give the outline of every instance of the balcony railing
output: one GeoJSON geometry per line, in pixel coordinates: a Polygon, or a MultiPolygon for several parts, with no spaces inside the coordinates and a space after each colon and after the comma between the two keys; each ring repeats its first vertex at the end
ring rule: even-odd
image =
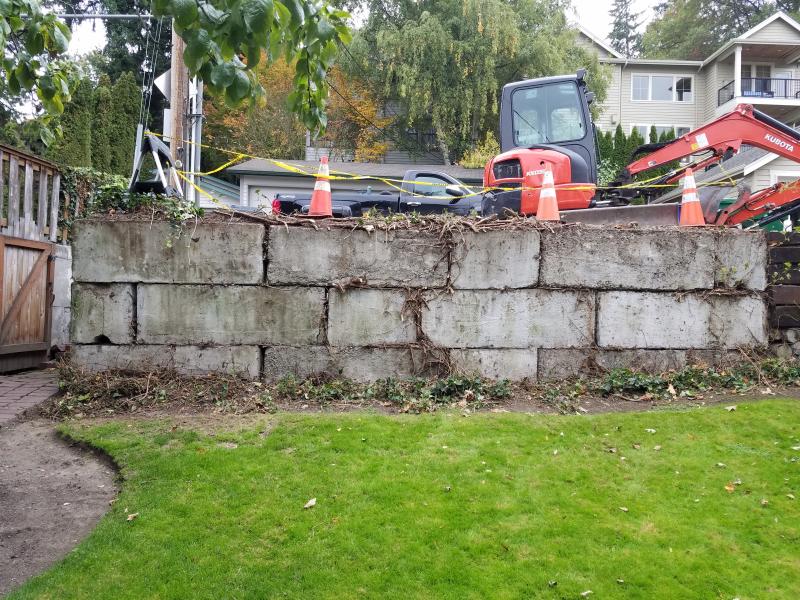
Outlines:
{"type": "MultiPolygon", "coordinates": [[[[800,99],[800,79],[749,78],[741,78],[742,98],[768,98],[791,99],[800,99]]],[[[734,98],[734,82],[732,81],[727,84],[718,90],[718,107],[734,98]]]]}

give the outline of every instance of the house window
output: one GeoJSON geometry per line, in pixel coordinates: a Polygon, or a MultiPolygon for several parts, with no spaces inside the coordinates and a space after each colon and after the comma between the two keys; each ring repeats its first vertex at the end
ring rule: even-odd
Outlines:
{"type": "MultiPolygon", "coordinates": [[[[662,125],[655,125],[656,132],[659,139],[660,139],[662,135],[668,132],[674,132],[676,138],[686,134],[690,131],[690,127],[686,126],[662,125]]],[[[635,129],[646,142],[650,142],[650,133],[652,125],[637,124],[632,126],[631,131],[632,133],[635,129]]]]}
{"type": "Polygon", "coordinates": [[[680,102],[693,102],[693,78],[689,76],[663,75],[632,75],[632,100],[637,101],[680,102]]]}

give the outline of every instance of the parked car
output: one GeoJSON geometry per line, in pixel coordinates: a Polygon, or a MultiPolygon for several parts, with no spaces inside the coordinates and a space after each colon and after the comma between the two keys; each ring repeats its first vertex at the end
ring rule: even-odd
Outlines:
{"type": "MultiPolygon", "coordinates": [[[[334,217],[360,216],[373,208],[382,214],[401,213],[437,214],[447,212],[458,215],[467,216],[473,211],[480,212],[482,200],[480,195],[475,195],[458,180],[442,172],[407,170],[401,186],[402,191],[375,191],[368,187],[361,192],[332,192],[332,211],[334,217]]],[[[291,214],[304,214],[308,212],[311,199],[311,192],[306,193],[278,193],[272,203],[272,213],[291,214]]]]}

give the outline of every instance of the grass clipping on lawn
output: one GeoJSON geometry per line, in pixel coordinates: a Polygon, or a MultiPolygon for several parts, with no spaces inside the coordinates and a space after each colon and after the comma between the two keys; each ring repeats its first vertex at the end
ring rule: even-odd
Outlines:
{"type": "Polygon", "coordinates": [[[10,596],[10,600],[33,598],[139,599],[144,598],[507,598],[800,599],[800,564],[796,548],[800,537],[800,401],[771,400],[689,410],[565,417],[560,415],[479,413],[465,418],[451,411],[419,416],[359,413],[283,414],[239,420],[235,429],[204,430],[185,417],[70,422],[60,427],[67,435],[110,453],[125,479],[119,497],[94,532],[60,563],[10,596]]]}
{"type": "Polygon", "coordinates": [[[800,387],[800,361],[779,359],[749,360],[724,369],[699,365],[655,375],[624,369],[614,369],[590,378],[553,383],[494,381],[473,375],[454,375],[440,379],[383,379],[370,383],[320,376],[299,380],[290,376],[273,383],[265,383],[235,374],[214,373],[203,376],[188,376],[161,369],[144,372],[118,371],[89,372],[64,361],[59,368],[61,395],[54,398],[42,409],[46,415],[57,418],[112,415],[162,409],[209,409],[223,413],[274,412],[280,408],[292,409],[314,407],[337,409],[370,406],[410,413],[432,412],[443,407],[475,410],[522,402],[563,413],[581,412],[580,401],[589,398],[623,402],[697,400],[710,393],[743,393],[756,389],[800,387]]]}

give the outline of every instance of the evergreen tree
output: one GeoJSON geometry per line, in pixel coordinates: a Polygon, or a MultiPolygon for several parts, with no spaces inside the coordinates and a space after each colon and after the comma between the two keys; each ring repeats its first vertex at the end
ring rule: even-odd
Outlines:
{"type": "Polygon", "coordinates": [[[131,174],[141,96],[141,91],[132,72],[126,72],[121,75],[111,88],[112,101],[111,126],[109,138],[111,150],[110,171],[116,174],[127,176],[131,174]]]}
{"type": "Polygon", "coordinates": [[[611,46],[626,57],[634,57],[639,55],[641,51],[642,35],[637,31],[640,24],[641,12],[633,12],[633,0],[614,0],[612,7],[609,12],[612,24],[612,28],[609,37],[611,46]]]}
{"type": "Polygon", "coordinates": [[[58,163],[71,166],[84,167],[92,167],[92,124],[95,105],[92,82],[84,78],[78,85],[72,97],[72,101],[66,106],[59,120],[64,135],[48,148],[47,157],[58,163]]]}
{"type": "Polygon", "coordinates": [[[107,76],[103,76],[94,92],[95,108],[92,129],[92,165],[94,169],[108,173],[112,172],[112,158],[111,149],[114,142],[111,137],[113,125],[113,96],[110,87],[110,81],[107,76]]]}
{"type": "Polygon", "coordinates": [[[655,125],[652,125],[650,129],[649,136],[649,143],[657,143],[659,140],[659,135],[656,129],[655,125]]]}
{"type": "Polygon", "coordinates": [[[612,159],[614,164],[617,168],[616,171],[628,163],[627,142],[627,137],[622,128],[621,124],[618,124],[613,137],[613,150],[612,159]]]}
{"type": "Polygon", "coordinates": [[[614,145],[612,133],[607,131],[605,132],[599,132],[598,137],[598,151],[600,160],[604,160],[613,161],[613,153],[614,145]]]}
{"type": "Polygon", "coordinates": [[[625,157],[621,166],[623,167],[631,162],[633,155],[637,148],[645,143],[645,140],[636,128],[634,128],[627,140],[625,151],[625,157]]]}

